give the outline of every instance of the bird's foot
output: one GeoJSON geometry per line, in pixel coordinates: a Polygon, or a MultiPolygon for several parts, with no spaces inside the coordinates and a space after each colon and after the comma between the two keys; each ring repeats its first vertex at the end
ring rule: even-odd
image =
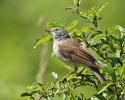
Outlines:
{"type": "Polygon", "coordinates": [[[83,71],[84,71],[85,68],[83,68],[78,74],[77,72],[77,76],[81,76],[83,71]]]}
{"type": "Polygon", "coordinates": [[[60,81],[60,83],[63,83],[67,81],[67,77],[69,77],[67,75],[63,77],[60,81]]]}
{"type": "Polygon", "coordinates": [[[73,71],[71,72],[65,76],[64,76],[60,82],[64,82],[63,83],[67,81],[67,77],[68,77],[72,74],[76,72],[77,71],[73,71]]]}
{"type": "Polygon", "coordinates": [[[67,76],[68,78],[71,74],[75,73],[73,72],[75,71],[71,72],[65,76],[64,76],[60,82],[64,82],[63,83],[67,81],[67,76]]]}
{"type": "Polygon", "coordinates": [[[65,76],[64,76],[60,82],[64,82],[63,83],[67,81],[67,77],[68,77],[72,74],[76,72],[78,69],[79,68],[75,67],[75,70],[71,72],[65,76]]]}

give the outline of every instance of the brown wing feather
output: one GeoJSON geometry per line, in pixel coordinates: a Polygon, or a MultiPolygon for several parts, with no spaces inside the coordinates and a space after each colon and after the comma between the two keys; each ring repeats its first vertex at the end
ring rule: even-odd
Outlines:
{"type": "Polygon", "coordinates": [[[71,39],[66,39],[62,41],[60,41],[59,45],[58,43],[60,53],[66,58],[72,59],[73,61],[77,61],[78,62],[86,65],[89,66],[96,68],[97,68],[99,67],[95,64],[96,60],[90,53],[88,50],[87,50],[80,44],[74,40],[70,38],[71,39]],[[61,43],[62,42],[64,43],[61,43]]]}

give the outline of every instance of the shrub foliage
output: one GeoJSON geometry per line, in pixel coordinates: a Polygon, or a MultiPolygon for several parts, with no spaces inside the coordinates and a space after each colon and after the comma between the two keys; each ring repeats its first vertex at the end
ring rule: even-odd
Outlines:
{"type": "MultiPolygon", "coordinates": [[[[97,7],[99,8],[93,7],[91,8],[85,12],[83,12],[79,10],[80,2],[82,0],[74,0],[74,2],[73,6],[65,8],[67,9],[65,10],[70,10],[75,14],[81,17],[87,22],[93,25],[93,27],[88,26],[79,28],[79,29],[75,28],[75,26],[80,22],[78,21],[74,21],[70,24],[67,27],[61,24],[56,22],[50,23],[46,25],[46,28],[59,27],[65,28],[72,38],[73,38],[87,48],[91,49],[98,55],[98,59],[97,59],[101,67],[101,72],[105,77],[107,81],[100,83],[91,73],[91,72],[86,69],[83,69],[83,72],[78,72],[69,76],[65,82],[60,82],[59,78],[58,80],[58,75],[54,72],[51,74],[54,76],[55,80],[54,82],[46,85],[46,86],[40,83],[34,83],[31,85],[27,87],[26,92],[21,94],[22,97],[28,96],[31,100],[37,100],[35,99],[42,100],[44,99],[49,100],[53,100],[53,97],[62,95],[64,95],[60,97],[60,99],[65,100],[69,99],[72,100],[125,100],[125,30],[119,25],[115,25],[102,31],[99,27],[98,25],[98,21],[102,20],[102,17],[99,16],[102,9],[109,3],[102,3],[97,7]],[[81,86],[87,86],[85,85],[91,86],[97,89],[98,93],[89,98],[88,99],[84,93],[76,94],[75,89],[81,86]],[[112,88],[114,92],[112,93],[108,92],[106,88],[110,86],[112,88]],[[36,94],[38,95],[39,93],[39,98],[37,98],[36,94]]],[[[38,38],[35,43],[34,48],[35,48],[40,44],[52,40],[52,38],[50,34],[48,36],[48,34],[38,38]]]]}

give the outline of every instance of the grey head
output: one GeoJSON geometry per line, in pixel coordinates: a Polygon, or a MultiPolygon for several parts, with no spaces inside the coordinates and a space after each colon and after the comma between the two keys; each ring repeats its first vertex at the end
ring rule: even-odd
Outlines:
{"type": "Polygon", "coordinates": [[[57,28],[45,29],[45,31],[46,31],[50,33],[51,33],[52,37],[54,41],[58,41],[65,38],[70,38],[69,34],[62,28],[61,28],[55,27],[57,28]]]}

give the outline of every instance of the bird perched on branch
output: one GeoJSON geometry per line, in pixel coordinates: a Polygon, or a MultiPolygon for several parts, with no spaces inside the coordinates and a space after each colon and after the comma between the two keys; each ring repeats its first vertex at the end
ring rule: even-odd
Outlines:
{"type": "MultiPolygon", "coordinates": [[[[63,62],[67,65],[74,67],[75,70],[69,74],[67,75],[69,75],[77,71],[78,67],[78,66],[83,65],[87,66],[88,70],[89,68],[91,72],[97,77],[100,82],[104,82],[105,80],[105,79],[102,75],[99,70],[99,68],[96,64],[97,62],[96,60],[89,51],[85,48],[79,43],[73,39],[69,37],[71,36],[62,28],[52,28],[50,29],[46,29],[44,30],[50,33],[51,33],[53,40],[53,50],[56,56],[63,62]]],[[[110,88],[109,91],[112,91],[110,88]]]]}

